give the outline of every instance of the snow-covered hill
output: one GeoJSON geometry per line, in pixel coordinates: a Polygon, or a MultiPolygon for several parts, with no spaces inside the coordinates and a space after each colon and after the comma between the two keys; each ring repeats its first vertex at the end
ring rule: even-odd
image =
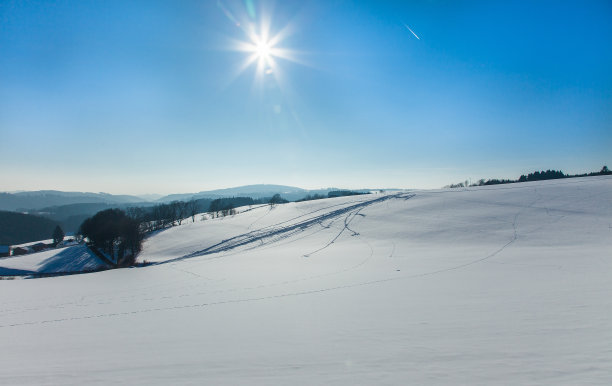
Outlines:
{"type": "Polygon", "coordinates": [[[612,177],[592,177],[455,190],[415,191],[396,194],[360,196],[247,208],[236,216],[185,223],[147,238],[141,258],[155,264],[146,267],[34,280],[0,281],[0,337],[5,346],[0,362],[0,384],[81,384],[85,382],[141,384],[482,384],[610,384],[612,372],[612,177]]]}
{"type": "Polygon", "coordinates": [[[55,248],[35,253],[7,257],[0,259],[0,275],[64,274],[95,271],[109,268],[109,265],[96,256],[87,246],[82,244],[61,248],[55,248]]]}

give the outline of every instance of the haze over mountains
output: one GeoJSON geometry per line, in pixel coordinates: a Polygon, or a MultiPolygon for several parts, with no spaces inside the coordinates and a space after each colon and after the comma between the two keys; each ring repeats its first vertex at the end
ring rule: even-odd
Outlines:
{"type": "Polygon", "coordinates": [[[257,198],[271,197],[275,194],[280,194],[282,197],[291,201],[300,199],[309,194],[325,194],[337,188],[328,188],[312,190],[308,190],[297,187],[283,185],[263,184],[251,185],[206,191],[202,191],[198,193],[176,194],[168,195],[160,198],[156,201],[163,202],[169,202],[177,200],[185,200],[205,198],[217,198],[239,196],[244,196],[256,199],[257,198]]]}
{"type": "Polygon", "coordinates": [[[192,193],[182,193],[163,196],[154,194],[148,194],[140,196],[130,195],[115,195],[106,193],[78,192],[67,192],[52,190],[28,191],[11,193],[5,192],[0,193],[0,210],[19,211],[39,210],[51,207],[78,204],[104,204],[115,205],[157,203],[164,203],[179,200],[187,200],[203,198],[216,198],[238,196],[246,196],[254,198],[270,197],[277,193],[289,200],[297,200],[308,194],[324,194],[336,188],[328,188],[313,190],[308,190],[292,186],[265,184],[250,185],[192,193]]]}
{"type": "Polygon", "coordinates": [[[72,192],[66,192],[51,190],[42,190],[40,191],[31,191],[12,193],[0,193],[0,210],[19,211],[26,211],[36,209],[41,209],[46,207],[85,203],[103,203],[107,204],[136,203],[146,201],[135,196],[123,195],[114,195],[106,193],[72,192]]]}

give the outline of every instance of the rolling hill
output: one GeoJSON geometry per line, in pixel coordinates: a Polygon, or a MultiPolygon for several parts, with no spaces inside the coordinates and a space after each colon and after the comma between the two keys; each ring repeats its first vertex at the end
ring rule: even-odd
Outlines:
{"type": "Polygon", "coordinates": [[[0,210],[17,211],[26,211],[35,210],[47,207],[74,204],[92,203],[117,204],[138,203],[144,200],[138,197],[126,195],[113,195],[105,193],[96,193],[66,192],[50,190],[44,190],[42,191],[32,191],[12,193],[0,193],[0,210]]]}

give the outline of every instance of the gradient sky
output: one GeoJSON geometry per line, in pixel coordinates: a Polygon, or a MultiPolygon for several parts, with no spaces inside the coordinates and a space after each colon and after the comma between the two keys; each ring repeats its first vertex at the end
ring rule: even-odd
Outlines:
{"type": "Polygon", "coordinates": [[[470,178],[517,178],[521,173],[550,168],[576,173],[599,170],[604,164],[612,167],[612,1],[275,1],[14,1],[0,0],[0,191],[52,189],[133,194],[190,192],[256,183],[274,183],[310,188],[438,187],[470,178]],[[251,53],[236,49],[268,26],[270,37],[279,34],[273,65],[258,70],[257,62],[244,66],[251,53]]]}

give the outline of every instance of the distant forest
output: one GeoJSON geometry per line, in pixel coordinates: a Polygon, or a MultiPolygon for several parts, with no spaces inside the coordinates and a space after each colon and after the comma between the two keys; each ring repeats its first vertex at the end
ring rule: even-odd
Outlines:
{"type": "Polygon", "coordinates": [[[53,232],[58,223],[46,218],[32,215],[6,211],[0,211],[0,245],[12,245],[25,243],[33,241],[49,239],[53,238],[53,232]]]}
{"type": "Polygon", "coordinates": [[[469,184],[468,181],[448,185],[443,188],[457,188],[482,186],[513,183],[522,182],[538,181],[556,179],[571,178],[591,176],[611,175],[612,173],[607,166],[603,166],[599,172],[595,172],[572,175],[565,174],[561,171],[552,170],[538,171],[525,175],[521,175],[517,180],[505,179],[481,179],[475,183],[469,184]]]}
{"type": "Polygon", "coordinates": [[[327,196],[319,194],[310,195],[310,194],[301,199],[300,199],[295,202],[301,202],[306,201],[323,199],[328,198],[332,198],[344,196],[362,195],[368,193],[361,191],[339,190],[334,190],[329,192],[328,192],[327,196]]]}

